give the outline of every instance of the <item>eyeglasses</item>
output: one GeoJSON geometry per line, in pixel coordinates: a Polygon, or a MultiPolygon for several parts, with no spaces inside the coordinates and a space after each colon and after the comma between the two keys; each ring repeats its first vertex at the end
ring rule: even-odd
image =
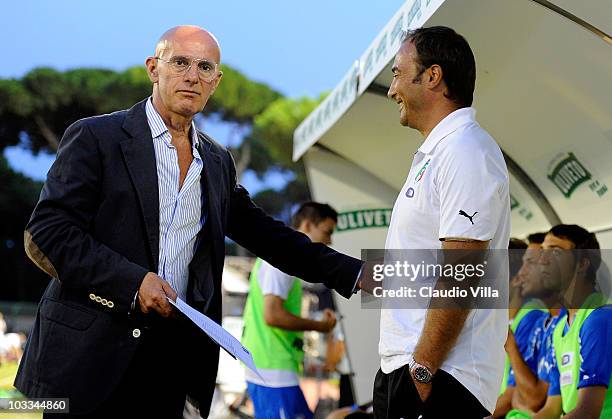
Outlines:
{"type": "Polygon", "coordinates": [[[160,57],[154,57],[157,59],[167,63],[172,71],[177,74],[182,74],[190,70],[192,65],[196,62],[199,77],[204,81],[209,82],[213,80],[217,73],[218,64],[212,61],[202,58],[192,58],[181,56],[172,56],[169,60],[165,60],[160,57]]]}

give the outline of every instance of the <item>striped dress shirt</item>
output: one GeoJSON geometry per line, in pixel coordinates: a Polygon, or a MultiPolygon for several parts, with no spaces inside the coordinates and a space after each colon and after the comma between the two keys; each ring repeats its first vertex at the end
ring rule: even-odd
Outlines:
{"type": "Polygon", "coordinates": [[[195,252],[197,235],[205,223],[206,217],[203,192],[200,180],[203,167],[203,161],[196,147],[199,141],[194,122],[191,127],[191,138],[193,158],[182,186],[179,190],[179,180],[180,174],[177,150],[171,143],[172,139],[171,135],[163,120],[154,107],[151,98],[146,103],[146,115],[151,132],[155,151],[158,181],[159,201],[159,230],[160,234],[158,275],[167,281],[176,292],[181,299],[185,300],[188,277],[188,266],[195,252]]]}

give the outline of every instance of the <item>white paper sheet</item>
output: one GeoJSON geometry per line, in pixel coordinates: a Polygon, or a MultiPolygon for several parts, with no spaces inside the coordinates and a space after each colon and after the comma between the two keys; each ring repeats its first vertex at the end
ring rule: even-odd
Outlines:
{"type": "Polygon", "coordinates": [[[184,314],[209,336],[212,340],[224,349],[232,356],[240,360],[250,369],[263,381],[265,381],[258,371],[254,364],[252,356],[250,352],[233,336],[210,318],[196,310],[177,297],[176,302],[169,299],[170,303],[175,306],[178,310],[184,314]]]}

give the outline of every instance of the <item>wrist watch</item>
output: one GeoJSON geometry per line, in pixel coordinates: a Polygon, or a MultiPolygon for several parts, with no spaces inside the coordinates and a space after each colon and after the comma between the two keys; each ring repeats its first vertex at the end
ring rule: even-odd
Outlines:
{"type": "Polygon", "coordinates": [[[431,371],[425,366],[417,362],[412,355],[409,361],[409,369],[410,373],[414,380],[420,383],[426,384],[431,382],[433,375],[431,371]]]}

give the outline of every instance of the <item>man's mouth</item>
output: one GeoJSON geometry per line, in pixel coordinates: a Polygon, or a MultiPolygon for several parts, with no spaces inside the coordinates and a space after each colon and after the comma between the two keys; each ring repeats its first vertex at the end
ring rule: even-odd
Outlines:
{"type": "Polygon", "coordinates": [[[200,94],[198,92],[187,90],[178,90],[177,93],[181,93],[189,95],[199,96],[200,94]]]}

